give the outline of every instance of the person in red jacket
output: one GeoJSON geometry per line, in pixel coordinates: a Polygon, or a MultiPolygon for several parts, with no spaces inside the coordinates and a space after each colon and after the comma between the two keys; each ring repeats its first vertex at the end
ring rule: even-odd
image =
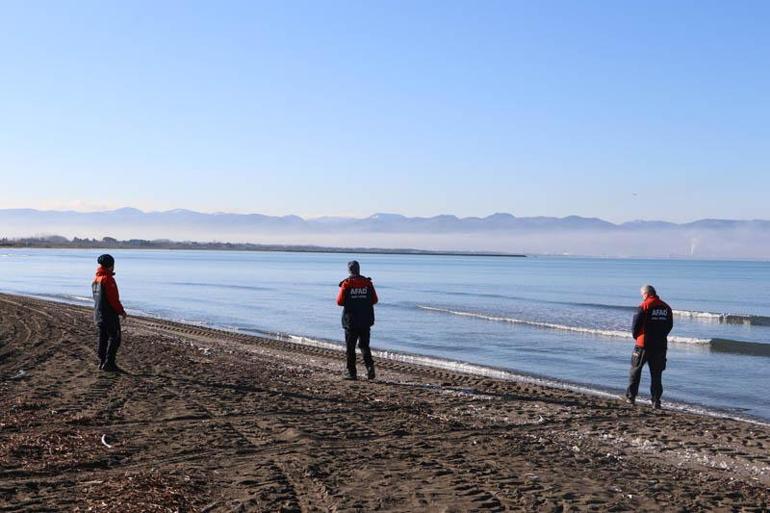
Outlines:
{"type": "Polygon", "coordinates": [[[114,278],[114,258],[108,254],[103,254],[96,259],[99,265],[92,283],[92,290],[95,308],[94,316],[98,331],[98,341],[97,352],[99,360],[99,369],[110,372],[116,372],[120,370],[115,363],[116,355],[121,342],[121,329],[119,316],[125,320],[127,315],[121,303],[117,285],[114,278]]]}
{"type": "Polygon", "coordinates": [[[343,307],[342,318],[342,325],[345,331],[347,366],[347,374],[345,379],[357,380],[356,359],[355,349],[357,343],[360,348],[367,371],[367,378],[371,380],[375,378],[374,364],[370,348],[370,329],[374,322],[374,305],[379,301],[371,279],[360,275],[360,264],[355,260],[348,263],[349,277],[340,282],[337,298],[337,304],[343,307]]]}
{"type": "Polygon", "coordinates": [[[627,403],[634,404],[638,390],[643,366],[647,362],[651,378],[651,401],[653,408],[657,409],[661,408],[661,398],[663,390],[662,381],[662,374],[666,367],[667,337],[673,326],[673,316],[672,309],[658,297],[655,288],[651,285],[645,285],[641,289],[642,302],[639,306],[633,320],[632,329],[632,335],[635,339],[635,345],[631,361],[631,366],[629,374],[629,382],[626,393],[627,403]]]}

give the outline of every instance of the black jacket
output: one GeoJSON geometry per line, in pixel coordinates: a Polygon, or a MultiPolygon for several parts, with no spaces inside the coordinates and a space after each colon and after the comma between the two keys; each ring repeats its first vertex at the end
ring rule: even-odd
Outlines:
{"type": "Polygon", "coordinates": [[[125,311],[120,301],[118,289],[113,276],[115,274],[100,266],[97,270],[96,275],[92,283],[92,292],[94,300],[94,317],[96,324],[119,325],[118,315],[124,315],[125,311]]]}
{"type": "Polygon", "coordinates": [[[636,340],[636,346],[647,349],[651,352],[667,351],[667,337],[673,326],[673,313],[669,305],[656,296],[650,296],[639,306],[633,320],[632,327],[632,335],[636,340]]]}
{"type": "Polygon", "coordinates": [[[342,326],[346,329],[366,329],[371,327],[375,321],[373,305],[379,301],[371,279],[360,275],[353,275],[340,282],[337,298],[337,305],[343,306],[342,319],[342,326]]]}

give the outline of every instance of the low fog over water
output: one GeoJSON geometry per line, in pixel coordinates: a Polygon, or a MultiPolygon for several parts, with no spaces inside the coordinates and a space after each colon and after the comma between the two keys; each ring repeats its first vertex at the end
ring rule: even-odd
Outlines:
{"type": "Polygon", "coordinates": [[[770,255],[770,221],[703,220],[682,224],[654,221],[639,221],[617,224],[594,218],[515,217],[509,214],[496,214],[482,218],[458,218],[454,216],[439,216],[428,218],[411,218],[393,214],[377,214],[364,219],[344,218],[303,219],[296,216],[273,217],[255,214],[206,214],[182,210],[146,213],[133,209],[89,213],[18,210],[0,210],[0,236],[9,238],[58,235],[69,238],[166,239],[178,241],[209,241],[332,246],[337,247],[409,248],[434,250],[493,251],[518,253],[628,257],[675,257],[767,259],[770,255]]]}

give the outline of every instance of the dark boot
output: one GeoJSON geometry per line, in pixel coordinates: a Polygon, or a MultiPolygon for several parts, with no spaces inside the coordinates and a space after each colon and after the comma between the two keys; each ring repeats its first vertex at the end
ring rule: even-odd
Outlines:
{"type": "Polygon", "coordinates": [[[375,370],[373,365],[369,366],[367,366],[367,378],[368,380],[372,380],[375,379],[375,370]]]}
{"type": "Polygon", "coordinates": [[[102,370],[106,372],[122,372],[121,368],[114,362],[109,362],[109,361],[102,365],[102,370]]]}

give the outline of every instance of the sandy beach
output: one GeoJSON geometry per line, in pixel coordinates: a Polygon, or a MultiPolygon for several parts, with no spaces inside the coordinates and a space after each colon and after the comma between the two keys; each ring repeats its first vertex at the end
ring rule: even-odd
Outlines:
{"type": "Polygon", "coordinates": [[[130,318],[124,326],[124,341],[119,353],[120,375],[97,371],[92,313],[90,309],[0,294],[0,512],[75,511],[79,512],[388,511],[768,511],[770,500],[770,426],[625,404],[619,400],[530,384],[490,379],[391,361],[378,361],[378,380],[342,381],[343,356],[340,352],[147,318],[130,318]]]}

